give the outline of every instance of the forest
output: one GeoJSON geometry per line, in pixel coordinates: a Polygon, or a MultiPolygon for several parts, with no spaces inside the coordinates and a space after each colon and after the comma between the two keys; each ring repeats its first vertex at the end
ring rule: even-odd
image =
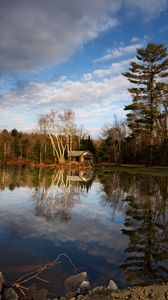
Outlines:
{"type": "Polygon", "coordinates": [[[93,140],[88,133],[82,128],[78,128],[75,123],[75,113],[70,110],[66,110],[62,113],[53,110],[48,114],[41,115],[38,121],[39,125],[39,129],[31,133],[20,132],[15,128],[10,131],[4,129],[0,131],[0,163],[46,164],[65,163],[67,159],[68,152],[74,150],[90,150],[94,155],[96,162],[101,162],[112,163],[117,165],[124,164],[140,164],[152,166],[168,166],[168,84],[167,80],[168,76],[168,54],[166,45],[150,43],[144,48],[137,49],[137,56],[136,60],[130,62],[129,70],[122,75],[127,78],[130,83],[128,90],[130,97],[130,104],[125,106],[123,109],[128,112],[125,120],[118,120],[116,116],[111,124],[105,124],[101,131],[101,137],[97,140],[93,140]]]}

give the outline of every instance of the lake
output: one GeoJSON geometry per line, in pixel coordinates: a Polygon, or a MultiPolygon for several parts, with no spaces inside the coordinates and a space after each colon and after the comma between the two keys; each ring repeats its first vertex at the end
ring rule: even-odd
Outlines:
{"type": "MultiPolygon", "coordinates": [[[[49,289],[54,295],[62,292],[65,278],[75,273],[75,266],[78,272],[87,271],[92,287],[107,284],[112,278],[120,288],[128,286],[158,282],[167,280],[168,264],[168,175],[166,171],[162,173],[158,172],[149,173],[132,169],[102,169],[95,172],[91,170],[81,170],[45,169],[29,168],[21,166],[13,167],[6,166],[0,170],[0,269],[5,275],[7,281],[12,282],[25,274],[32,272],[35,268],[53,261],[61,254],[67,254],[60,257],[58,264],[41,274],[41,278],[50,282],[36,280],[37,285],[49,289]]],[[[31,280],[27,284],[31,285],[35,280],[31,280]]]]}

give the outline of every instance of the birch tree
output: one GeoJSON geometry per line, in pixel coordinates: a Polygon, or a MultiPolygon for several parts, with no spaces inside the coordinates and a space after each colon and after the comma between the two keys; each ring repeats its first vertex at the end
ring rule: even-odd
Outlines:
{"type": "Polygon", "coordinates": [[[60,163],[64,163],[65,161],[65,152],[71,151],[73,146],[73,137],[75,133],[75,129],[74,118],[75,116],[73,111],[69,110],[65,111],[61,114],[54,110],[50,110],[52,111],[48,114],[41,115],[39,119],[39,123],[41,131],[49,137],[52,146],[53,154],[55,161],[56,162],[60,163]]]}

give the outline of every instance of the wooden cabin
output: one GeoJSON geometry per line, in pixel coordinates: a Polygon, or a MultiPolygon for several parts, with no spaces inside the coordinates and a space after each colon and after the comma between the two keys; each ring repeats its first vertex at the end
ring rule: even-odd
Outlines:
{"type": "Polygon", "coordinates": [[[71,162],[77,162],[81,164],[88,164],[92,165],[93,163],[94,156],[93,155],[90,151],[86,150],[84,151],[69,151],[68,154],[68,160],[71,162]]]}

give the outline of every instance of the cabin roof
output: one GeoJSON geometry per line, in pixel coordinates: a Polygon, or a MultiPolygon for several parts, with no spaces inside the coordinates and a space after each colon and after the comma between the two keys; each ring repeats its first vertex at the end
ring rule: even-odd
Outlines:
{"type": "Polygon", "coordinates": [[[68,152],[68,156],[75,157],[81,156],[82,155],[91,155],[92,156],[93,155],[90,151],[86,150],[84,151],[70,151],[68,152]]]}

